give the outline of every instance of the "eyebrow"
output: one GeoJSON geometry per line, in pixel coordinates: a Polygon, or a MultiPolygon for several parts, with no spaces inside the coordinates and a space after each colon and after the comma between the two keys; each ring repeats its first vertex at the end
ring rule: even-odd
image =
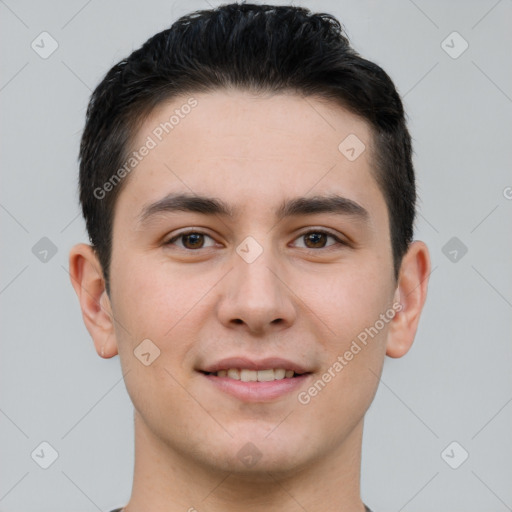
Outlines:
{"type": "MultiPolygon", "coordinates": [[[[171,213],[182,211],[214,216],[219,215],[234,218],[235,212],[231,206],[220,199],[184,193],[177,194],[171,193],[159,200],[144,207],[139,215],[137,224],[141,227],[148,224],[152,218],[160,214],[171,213]]],[[[334,194],[328,196],[298,197],[284,201],[276,211],[276,219],[280,220],[289,217],[322,213],[332,213],[350,216],[365,221],[369,221],[369,214],[367,210],[355,201],[338,195],[334,194]]]]}

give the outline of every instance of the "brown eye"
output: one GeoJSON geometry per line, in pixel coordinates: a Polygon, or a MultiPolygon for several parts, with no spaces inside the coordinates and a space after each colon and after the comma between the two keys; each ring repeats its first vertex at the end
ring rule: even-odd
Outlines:
{"type": "Polygon", "coordinates": [[[203,235],[199,233],[192,233],[190,234],[182,235],[182,238],[184,242],[184,245],[186,248],[195,249],[203,246],[204,240],[203,235]]]}
{"type": "Polygon", "coordinates": [[[304,235],[304,238],[309,249],[310,248],[321,248],[325,246],[326,240],[327,237],[325,233],[318,233],[315,232],[304,235]]]}
{"type": "Polygon", "coordinates": [[[315,230],[304,233],[298,237],[298,240],[303,240],[304,244],[303,248],[310,249],[322,249],[337,245],[346,245],[342,240],[333,234],[329,232],[320,230],[315,230]],[[335,243],[327,244],[327,240],[330,238],[335,241],[335,243]]]}
{"type": "MultiPolygon", "coordinates": [[[[182,244],[176,244],[181,248],[191,250],[200,249],[205,247],[205,237],[211,239],[210,235],[200,232],[191,231],[179,234],[171,239],[164,244],[167,245],[175,245],[175,241],[181,240],[182,244]]],[[[211,247],[212,245],[208,246],[211,247]]]]}

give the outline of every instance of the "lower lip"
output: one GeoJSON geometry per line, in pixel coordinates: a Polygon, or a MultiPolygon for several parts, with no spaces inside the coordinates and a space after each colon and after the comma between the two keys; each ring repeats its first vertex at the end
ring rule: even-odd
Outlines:
{"type": "Polygon", "coordinates": [[[312,374],[305,374],[291,378],[287,378],[265,382],[246,382],[225,377],[220,377],[210,374],[201,374],[208,379],[210,383],[222,391],[246,402],[263,402],[277,399],[300,388],[312,374]]]}

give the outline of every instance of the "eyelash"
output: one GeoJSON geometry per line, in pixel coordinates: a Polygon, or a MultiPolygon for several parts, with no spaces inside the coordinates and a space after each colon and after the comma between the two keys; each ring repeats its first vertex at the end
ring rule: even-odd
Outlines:
{"type": "MultiPolygon", "coordinates": [[[[305,236],[312,233],[317,234],[323,234],[328,236],[334,239],[337,243],[326,247],[316,248],[305,248],[303,249],[311,251],[328,250],[337,245],[348,246],[349,244],[338,237],[332,233],[328,231],[320,229],[312,229],[314,230],[307,231],[297,236],[295,240],[305,236]]],[[[166,245],[173,245],[175,241],[180,239],[188,235],[194,234],[203,235],[212,238],[209,234],[198,230],[188,230],[190,231],[183,232],[175,236],[163,244],[166,245]]],[[[184,248],[180,247],[180,249],[191,252],[196,252],[200,250],[205,248],[194,249],[184,248]]]]}

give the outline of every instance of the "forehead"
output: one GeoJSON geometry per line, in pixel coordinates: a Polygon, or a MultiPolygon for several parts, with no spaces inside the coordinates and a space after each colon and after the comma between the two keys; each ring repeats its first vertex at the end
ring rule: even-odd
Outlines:
{"type": "Polygon", "coordinates": [[[336,104],[313,97],[303,97],[293,94],[258,95],[246,91],[230,90],[218,91],[180,96],[158,106],[144,122],[138,131],[131,149],[138,152],[145,147],[149,148],[129,176],[128,182],[118,201],[130,205],[126,212],[135,221],[145,205],[162,197],[168,193],[176,191],[224,197],[237,212],[258,202],[260,207],[281,204],[283,196],[292,197],[330,193],[338,193],[360,203],[366,203],[369,210],[380,207],[368,203],[384,202],[373,176],[371,130],[366,122],[336,104]]]}
{"type": "Polygon", "coordinates": [[[315,160],[328,148],[331,156],[339,156],[339,143],[351,133],[367,144],[371,144],[370,130],[367,122],[337,104],[320,97],[304,97],[292,93],[258,94],[243,90],[222,89],[205,93],[184,95],[158,105],[138,131],[135,146],[139,146],[148,135],[160,146],[188,149],[194,148],[197,155],[211,152],[214,145],[216,158],[227,148],[227,158],[280,158],[284,152],[289,159],[293,154],[315,160]],[[195,146],[200,141],[202,146],[195,146]]]}

